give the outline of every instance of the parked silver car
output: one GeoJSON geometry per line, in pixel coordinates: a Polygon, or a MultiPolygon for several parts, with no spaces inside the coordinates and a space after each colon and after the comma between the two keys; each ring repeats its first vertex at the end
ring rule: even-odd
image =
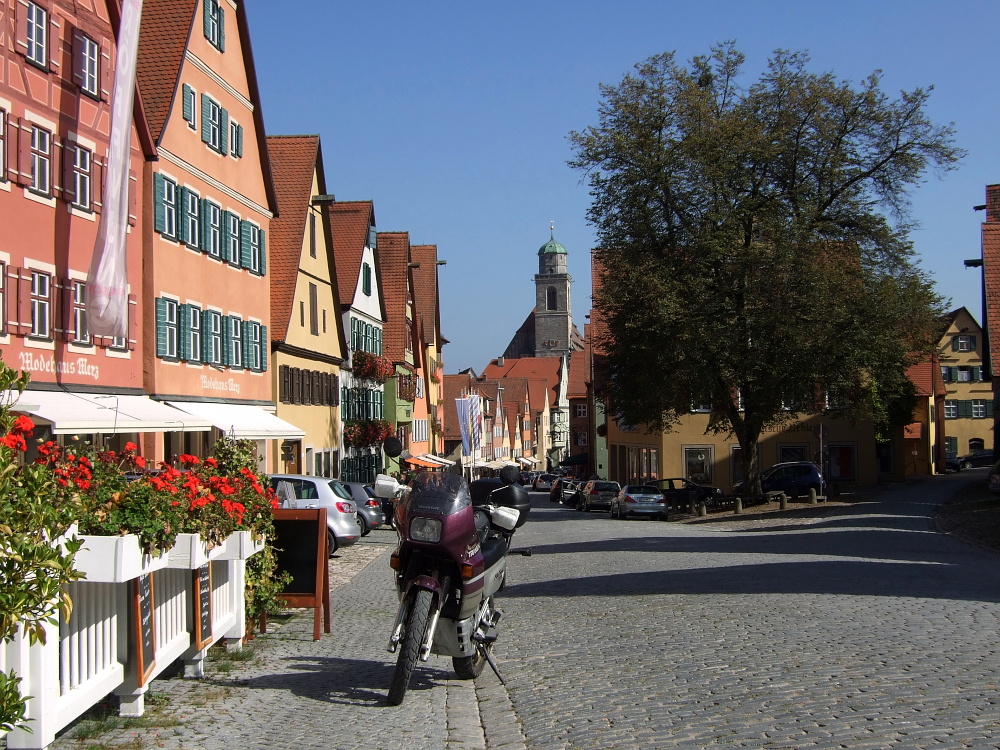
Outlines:
{"type": "Polygon", "coordinates": [[[326,478],[306,475],[276,474],[270,476],[270,482],[282,507],[303,509],[323,507],[327,509],[327,519],[329,554],[333,554],[338,548],[350,546],[357,542],[361,535],[361,530],[358,523],[356,507],[349,492],[339,481],[326,478]]]}
{"type": "Polygon", "coordinates": [[[621,485],[616,481],[592,480],[586,483],[580,493],[580,498],[578,509],[585,512],[597,508],[610,510],[612,502],[621,489],[621,485]]]}
{"type": "Polygon", "coordinates": [[[653,485],[626,485],[620,490],[612,501],[610,513],[613,518],[626,519],[630,516],[647,516],[667,521],[669,509],[667,498],[653,485]]]}
{"type": "Polygon", "coordinates": [[[372,488],[360,482],[341,482],[351,495],[357,508],[357,515],[362,537],[368,535],[372,529],[381,528],[387,521],[382,509],[382,501],[374,495],[372,488]]]}

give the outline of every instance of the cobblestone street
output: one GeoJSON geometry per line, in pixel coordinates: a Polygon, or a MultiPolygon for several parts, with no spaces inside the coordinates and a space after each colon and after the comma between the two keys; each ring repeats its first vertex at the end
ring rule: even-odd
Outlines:
{"type": "MultiPolygon", "coordinates": [[[[532,547],[532,557],[511,556],[497,657],[508,684],[505,689],[488,668],[474,684],[453,679],[449,661],[439,657],[418,666],[404,705],[395,709],[383,705],[394,662],[385,647],[396,604],[385,556],[396,536],[379,530],[334,559],[333,633],[311,641],[312,618],[299,614],[252,644],[252,660],[210,664],[207,680],[160,679],[151,685],[160,726],[119,729],[100,737],[105,747],[258,748],[616,748],[654,747],[851,748],[1000,748],[997,641],[1000,607],[998,557],[933,531],[929,516],[938,503],[985,474],[971,470],[888,491],[880,499],[828,508],[820,518],[702,524],[612,520],[604,513],[579,514],[536,495],[532,518],[514,540],[518,547],[532,547]]],[[[82,747],[71,730],[52,747],[62,750],[82,747]]]]}

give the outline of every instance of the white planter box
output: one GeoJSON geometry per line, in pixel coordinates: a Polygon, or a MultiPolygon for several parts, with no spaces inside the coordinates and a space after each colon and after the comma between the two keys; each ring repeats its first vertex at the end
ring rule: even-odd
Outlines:
{"type": "Polygon", "coordinates": [[[83,543],[75,558],[75,568],[83,574],[88,582],[122,583],[167,566],[168,554],[163,552],[157,557],[143,554],[140,549],[137,536],[133,534],[119,536],[105,536],[79,535],[83,543]]]}
{"type": "Polygon", "coordinates": [[[206,546],[198,534],[177,534],[175,546],[169,551],[166,567],[173,569],[198,569],[212,560],[220,559],[227,547],[226,542],[207,551],[206,546]]]}
{"type": "Polygon", "coordinates": [[[252,539],[250,532],[246,531],[242,531],[232,534],[227,538],[224,546],[224,550],[218,559],[227,560],[245,560],[263,550],[265,541],[263,538],[256,541],[252,539]]]}

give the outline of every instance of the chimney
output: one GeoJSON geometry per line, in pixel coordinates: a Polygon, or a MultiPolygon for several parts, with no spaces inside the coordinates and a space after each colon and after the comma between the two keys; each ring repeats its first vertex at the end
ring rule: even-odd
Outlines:
{"type": "Polygon", "coordinates": [[[501,356],[496,359],[496,362],[497,366],[503,366],[504,364],[504,357],[501,356]]]}

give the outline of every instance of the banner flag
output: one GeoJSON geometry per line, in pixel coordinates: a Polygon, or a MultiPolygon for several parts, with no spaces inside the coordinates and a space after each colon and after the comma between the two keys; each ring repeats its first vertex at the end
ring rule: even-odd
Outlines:
{"type": "Polygon", "coordinates": [[[470,406],[471,437],[473,456],[480,457],[482,421],[480,399],[478,396],[469,396],[470,406]]]}
{"type": "Polygon", "coordinates": [[[469,403],[472,397],[466,398],[456,398],[457,417],[461,433],[462,441],[462,455],[467,456],[471,455],[470,435],[470,407],[469,403]]]}
{"type": "Polygon", "coordinates": [[[103,207],[86,287],[86,305],[89,331],[93,335],[124,338],[128,336],[128,289],[126,243],[129,208],[129,171],[137,54],[142,0],[124,0],[117,47],[117,58],[113,92],[110,143],[104,174],[103,207]]]}

